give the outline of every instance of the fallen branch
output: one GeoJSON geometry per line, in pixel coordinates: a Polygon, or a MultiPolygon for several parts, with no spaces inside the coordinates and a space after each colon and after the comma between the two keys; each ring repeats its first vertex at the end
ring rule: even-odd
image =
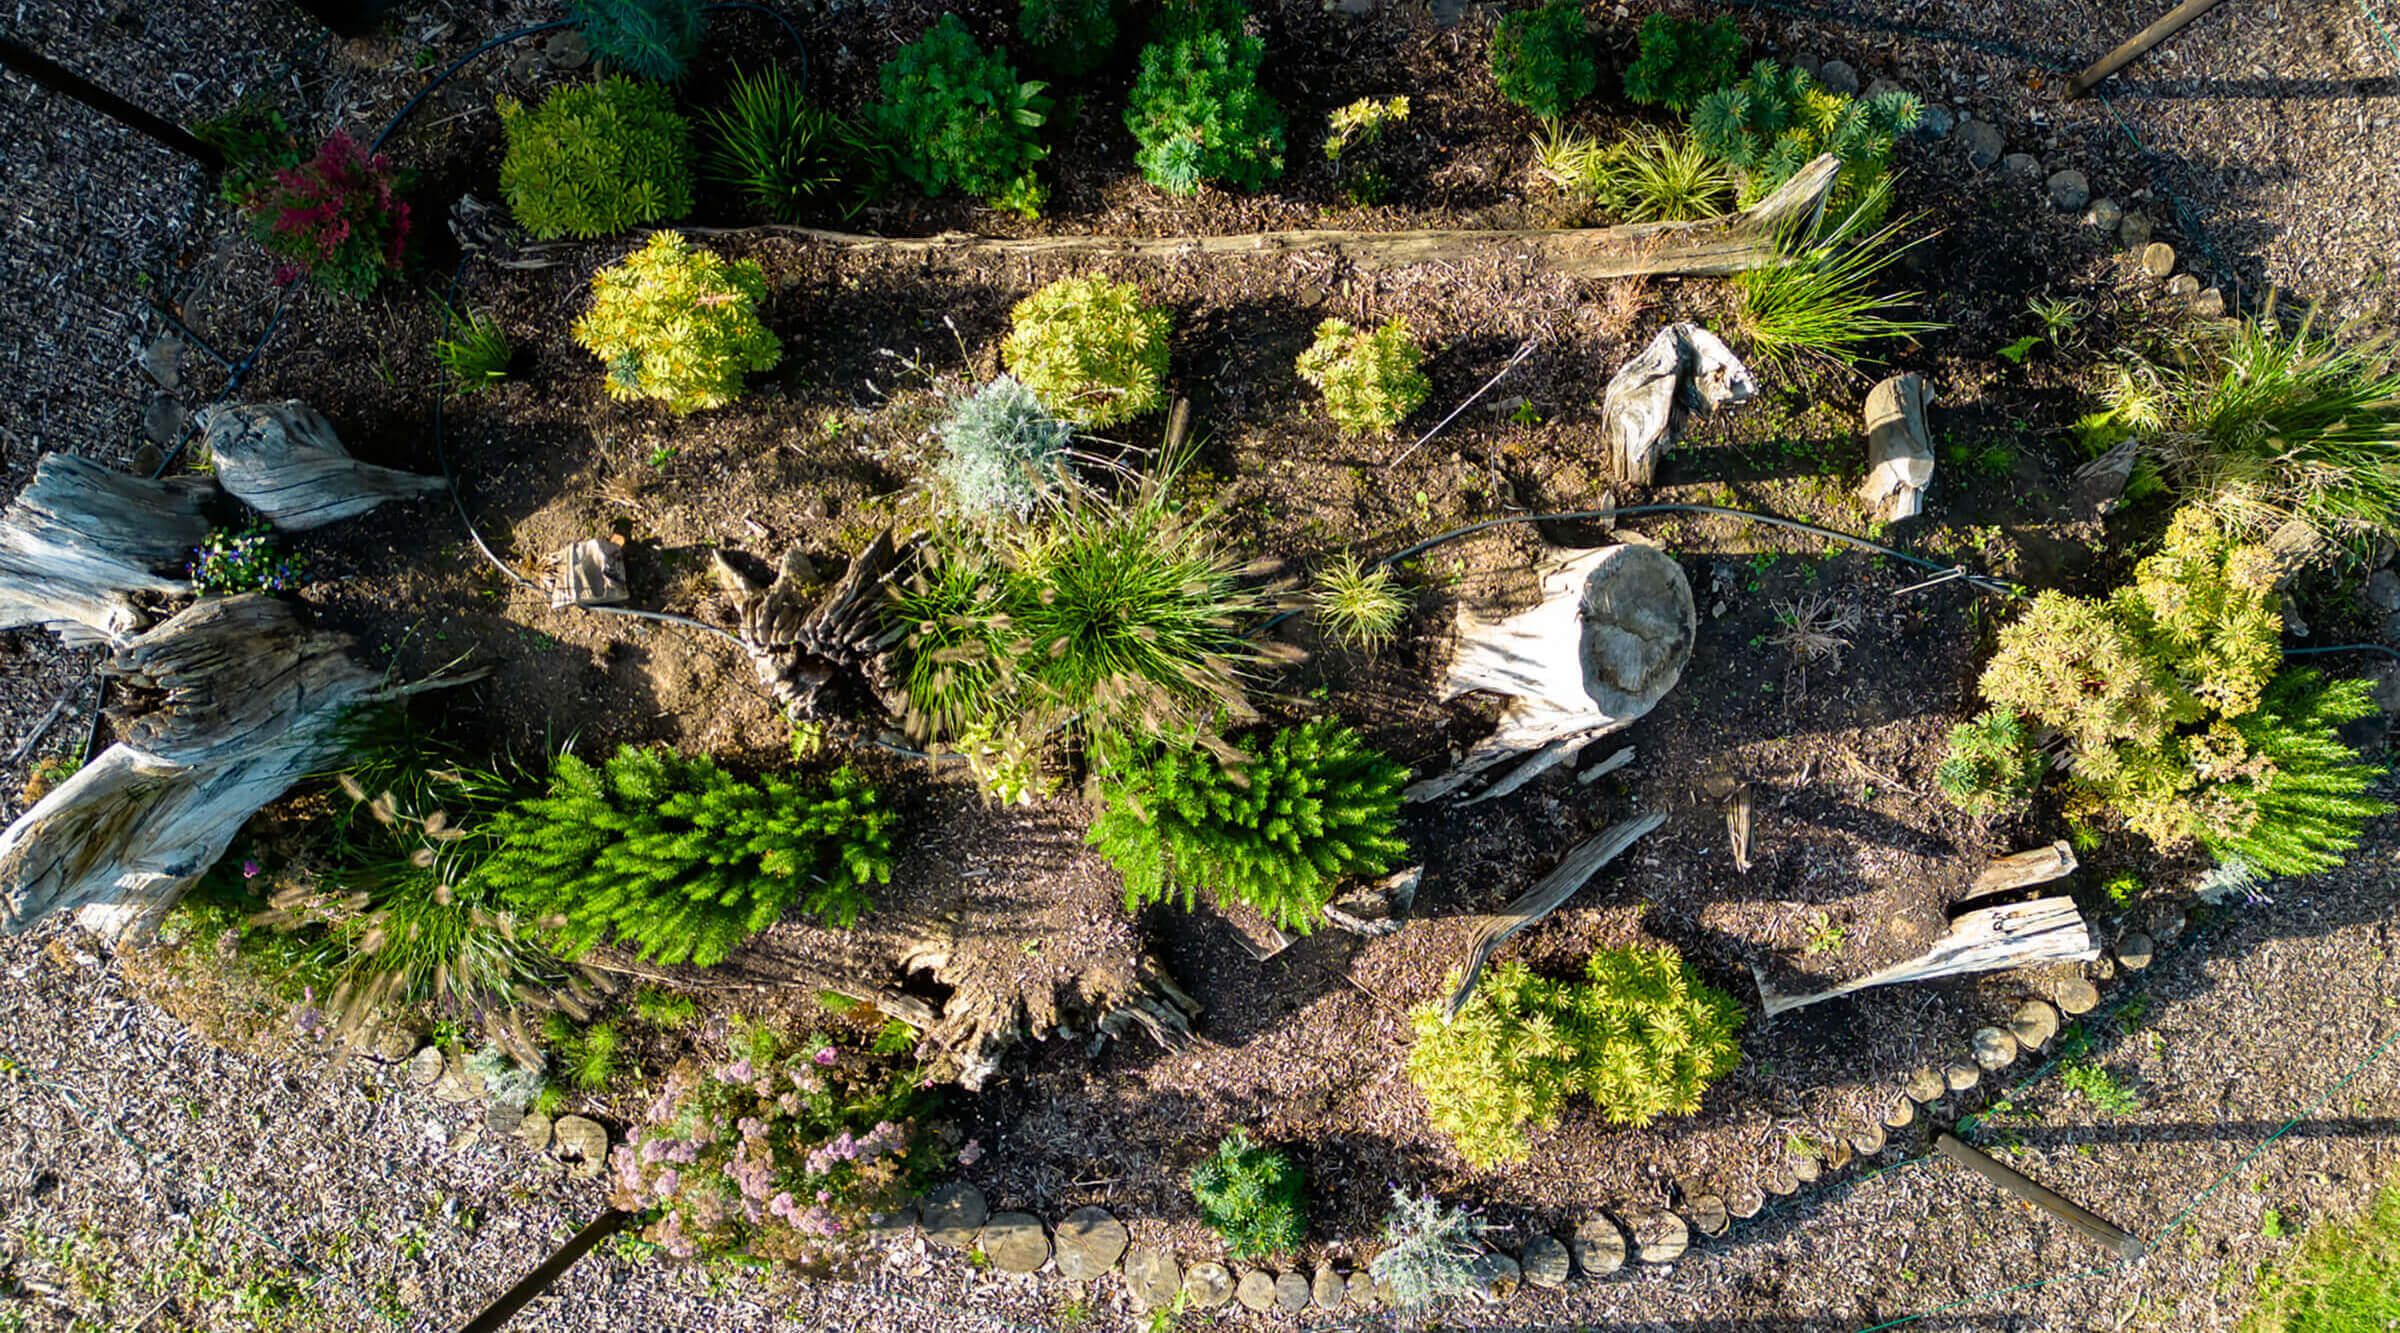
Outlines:
{"type": "Polygon", "coordinates": [[[1666,816],[1654,813],[1611,826],[1573,849],[1535,886],[1486,919],[1473,938],[1459,982],[1448,1003],[1444,1021],[1454,1019],[1466,1003],[1492,953],[1509,938],[1547,917],[1590,880],[1598,871],[1643,836],[1664,824],[1666,816]]]}

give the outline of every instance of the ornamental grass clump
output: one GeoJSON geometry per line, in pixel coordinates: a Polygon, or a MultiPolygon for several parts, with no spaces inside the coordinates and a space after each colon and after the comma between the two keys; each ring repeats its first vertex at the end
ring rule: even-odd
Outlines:
{"type": "Polygon", "coordinates": [[[1587,1096],[1612,1123],[1643,1126],[1662,1116],[1694,1113],[1708,1084],[1737,1065],[1741,1009],[1730,997],[1701,981],[1673,947],[1600,950],[1586,964],[1587,983],[1550,981],[1511,961],[1489,970],[1455,1019],[1445,1021],[1443,1002],[1429,1002],[1410,1011],[1417,1038],[1407,1069],[1429,1103],[1432,1123],[1448,1135],[1468,1162],[1484,1169],[1528,1156],[1527,1126],[1553,1127],[1568,1097],[1587,1096]]]}
{"type": "Polygon", "coordinates": [[[1231,6],[1218,27],[1205,16],[1162,24],[1161,39],[1145,47],[1123,120],[1137,142],[1136,162],[1149,182],[1172,194],[1189,195],[1210,181],[1253,192],[1282,174],[1285,119],[1277,102],[1257,85],[1264,54],[1264,41],[1244,31],[1240,6],[1231,6]]]}
{"type": "Polygon", "coordinates": [[[1323,394],[1327,414],[1346,434],[1373,435],[1388,433],[1425,401],[1430,392],[1430,381],[1420,370],[1423,356],[1405,319],[1395,318],[1372,330],[1359,329],[1335,317],[1319,324],[1313,344],[1296,359],[1297,374],[1323,394]]]}
{"type": "Polygon", "coordinates": [[[1258,1261],[1297,1249],[1305,1234],[1305,1177],[1285,1153],[1252,1143],[1246,1131],[1237,1129],[1222,1140],[1214,1154],[1195,1167],[1187,1180],[1204,1223],[1226,1241],[1233,1259],[1258,1261]]]}
{"type": "Polygon", "coordinates": [[[951,1156],[923,1126],[934,1105],[915,1066],[877,1055],[860,1034],[811,1032],[794,1037],[737,1026],[723,1060],[679,1063],[609,1159],[612,1206],[651,1217],[640,1234],[678,1259],[742,1256],[755,1261],[795,1262],[826,1259],[877,1210],[893,1207],[929,1187],[951,1156]]]}
{"type": "Polygon", "coordinates": [[[453,391],[471,395],[495,386],[506,377],[516,352],[497,320],[488,314],[445,308],[446,332],[434,343],[434,357],[446,373],[453,391]]]}
{"type": "Polygon", "coordinates": [[[383,155],[368,155],[344,132],[336,131],[307,162],[274,172],[271,183],[257,190],[247,202],[255,233],[266,248],[284,261],[273,276],[286,285],[304,274],[332,291],[358,297],[368,295],[402,266],[411,229],[410,206],[398,198],[400,181],[383,155]]]}
{"type": "Polygon", "coordinates": [[[1023,521],[1070,482],[1074,428],[1049,410],[1029,388],[1005,373],[958,401],[950,416],[935,430],[946,454],[935,467],[958,511],[975,520],[1007,518],[1023,521]]]}
{"type": "MultiPolygon", "coordinates": [[[[1786,369],[1810,362],[1851,370],[1870,357],[1869,343],[1938,330],[1937,323],[1894,318],[1893,314],[1919,297],[1914,291],[1886,294],[1874,290],[1875,281],[1914,243],[1892,245],[1901,224],[1895,223],[1867,236],[1856,235],[1861,217],[1876,210],[1857,209],[1829,233],[1813,240],[1795,238],[1775,262],[1736,274],[1737,328],[1757,363],[1786,369]]],[[[1886,181],[1873,191],[1879,197],[1889,192],[1886,181]]]]}
{"type": "Polygon", "coordinates": [[[1043,124],[1046,100],[1039,96],[1045,83],[1019,80],[1002,50],[987,54],[954,14],[945,14],[925,34],[886,62],[879,73],[882,100],[867,111],[870,128],[894,151],[900,172],[928,195],[939,196],[953,189],[987,202],[1008,200],[1026,212],[1038,204],[1040,191],[1033,178],[1033,165],[1048,153],[1033,133],[1043,124]]]}
{"type": "Polygon", "coordinates": [[[1087,838],[1121,872],[1128,908],[1177,898],[1190,911],[1200,891],[1250,904],[1282,929],[1308,935],[1345,879],[1383,874],[1408,852],[1397,831],[1401,789],[1408,779],[1408,769],[1367,747],[1358,733],[1329,719],[1279,731],[1262,752],[1244,745],[1222,759],[1208,748],[1171,749],[1145,764],[1119,764],[1101,782],[1107,808],[1092,824],[1087,838]]]}
{"type": "Polygon", "coordinates": [[[757,310],[768,294],[763,272],[754,260],[728,261],[710,251],[691,247],[680,235],[663,231],[654,233],[645,247],[594,276],[591,306],[574,327],[575,339],[607,366],[607,392],[616,399],[658,399],[677,415],[723,406],[741,394],[744,374],[773,367],[781,358],[780,340],[763,325],[757,310]]]}
{"type": "Polygon", "coordinates": [[[1096,276],[1060,279],[1020,301],[1011,311],[1011,329],[1001,349],[1006,369],[1061,417],[1087,429],[1104,429],[1156,409],[1163,399],[1170,320],[1166,311],[1144,304],[1139,287],[1096,276]]]}
{"type": "Polygon", "coordinates": [[[1370,1260],[1368,1273],[1377,1283],[1391,1288],[1393,1303],[1401,1309],[1413,1309],[1441,1299],[1464,1295],[1479,1288],[1474,1266],[1485,1251],[1481,1238],[1490,1226],[1464,1207],[1445,1207],[1430,1193],[1415,1196],[1395,1186],[1392,1192],[1392,1208],[1384,1223],[1385,1247],[1370,1260]]]}
{"type": "Polygon", "coordinates": [[[517,802],[494,821],[500,844],[482,874],[516,910],[551,927],[560,952],[573,958],[609,942],[652,961],[710,966],[793,907],[830,925],[847,926],[871,903],[872,886],[890,881],[893,819],[865,778],[848,768],[808,781],[772,776],[746,783],[706,758],[625,746],[596,767],[568,753],[555,760],[547,794],[517,802]]]}
{"type": "Polygon", "coordinates": [[[1662,106],[1679,113],[1690,111],[1703,97],[1735,83],[1743,41],[1730,16],[1702,22],[1653,13],[1641,25],[1637,58],[1624,70],[1623,83],[1627,97],[1637,103],[1662,106]]]}
{"type": "Polygon", "coordinates": [[[846,127],[833,115],[808,103],[802,87],[777,66],[759,72],[737,74],[727,89],[725,105],[706,114],[710,143],[702,163],[707,176],[737,190],[755,210],[776,222],[795,222],[830,197],[841,181],[846,127]]]}
{"type": "Polygon", "coordinates": [[[1735,171],[1711,157],[1687,136],[1677,139],[1654,129],[1593,156],[1584,187],[1598,207],[1626,222],[1687,221],[1715,217],[1726,210],[1737,186],[1735,171]]]}
{"type": "Polygon", "coordinates": [[[497,104],[507,146],[498,181],[516,222],[537,238],[595,238],[685,216],[693,206],[688,123],[674,109],[670,93],[658,86],[611,74],[591,84],[560,88],[529,110],[513,98],[501,97],[497,104]]]}
{"type": "Polygon", "coordinates": [[[1502,96],[1545,120],[1556,120],[1595,89],[1598,79],[1598,58],[1585,31],[1581,5],[1561,0],[1541,8],[1511,13],[1499,22],[1490,50],[1491,70],[1502,96]]]}
{"type": "Polygon", "coordinates": [[[1743,172],[1739,201],[1745,207],[1767,196],[1820,154],[1834,154],[1841,164],[1824,210],[1827,218],[1846,218],[1862,233],[1876,226],[1890,198],[1876,187],[1887,179],[1892,151],[1899,133],[1916,127],[1923,107],[1911,93],[1894,91],[1861,100],[1827,91],[1803,70],[1761,59],[1738,84],[1706,94],[1691,110],[1690,127],[1693,138],[1709,153],[1743,172]]]}
{"type": "Polygon", "coordinates": [[[2312,873],[2338,867],[2366,819],[2390,808],[2365,793],[2374,770],[2335,737],[2338,726],[2372,711],[2366,684],[2282,667],[2276,559],[2205,506],[2190,505],[2174,515],[2161,551],[2138,564],[2132,584],[2101,600],[2045,592],[2000,635],[1999,649],[1982,676],[1981,692],[1995,706],[2056,729],[2067,742],[2070,814],[2110,811],[2167,852],[2197,843],[2219,860],[2273,876],[2312,873]]]}
{"type": "Polygon", "coordinates": [[[698,52],[707,21],[702,0],[567,0],[566,8],[592,54],[603,65],[647,79],[670,83],[679,81],[698,52]]]}
{"type": "Polygon", "coordinates": [[[1388,566],[1364,567],[1354,553],[1344,552],[1317,574],[1309,603],[1321,633],[1344,648],[1372,651],[1391,642],[1408,609],[1408,601],[1388,566]]]}

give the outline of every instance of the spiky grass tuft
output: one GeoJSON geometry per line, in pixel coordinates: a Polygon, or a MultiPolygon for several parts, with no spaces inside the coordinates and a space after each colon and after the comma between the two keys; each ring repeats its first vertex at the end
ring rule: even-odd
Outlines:
{"type": "Polygon", "coordinates": [[[1318,572],[1310,601],[1319,628],[1328,639],[1345,648],[1372,651],[1391,642],[1408,609],[1408,601],[1388,567],[1366,568],[1351,551],[1343,553],[1318,572]]]}
{"type": "Polygon", "coordinates": [[[464,394],[478,393],[497,384],[507,376],[515,351],[495,317],[470,311],[464,313],[444,307],[448,332],[435,343],[434,356],[447,373],[454,391],[464,394]]]}
{"type": "Polygon", "coordinates": [[[774,221],[792,223],[829,197],[840,182],[845,127],[837,117],[807,103],[803,89],[779,68],[771,66],[758,74],[738,73],[727,90],[725,104],[705,115],[712,141],[702,163],[708,176],[738,190],[753,207],[774,221]]]}
{"type": "MultiPolygon", "coordinates": [[[[1914,291],[1881,296],[1872,289],[1876,280],[1915,242],[1893,246],[1902,222],[1854,239],[1855,220],[1868,210],[1863,208],[1826,236],[1787,248],[1783,260],[1738,274],[1734,280],[1739,301],[1738,326],[1758,362],[1787,370],[1808,361],[1851,370],[1868,357],[1867,345],[1883,339],[1912,336],[1944,327],[1936,323],[1892,318],[1891,313],[1918,299],[1914,291]]],[[[1877,195],[1889,193],[1888,179],[1873,187],[1877,195]]]]}

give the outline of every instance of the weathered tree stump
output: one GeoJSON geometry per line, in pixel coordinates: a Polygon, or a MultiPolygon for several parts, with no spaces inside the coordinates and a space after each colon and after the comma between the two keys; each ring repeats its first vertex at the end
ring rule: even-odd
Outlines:
{"type": "Polygon", "coordinates": [[[916,538],[898,538],[887,528],[853,559],[845,575],[830,589],[821,591],[812,563],[798,547],[787,550],[770,585],[759,585],[719,555],[715,566],[718,580],[737,601],[738,633],[761,682],[793,717],[818,717],[829,711],[824,692],[844,676],[859,678],[881,708],[896,716],[905,711],[905,702],[887,652],[900,635],[882,624],[883,590],[905,568],[916,538]]]}
{"type": "Polygon", "coordinates": [[[1933,396],[1920,375],[1910,372],[1883,380],[1870,392],[1864,411],[1867,436],[1867,476],[1858,492],[1876,519],[1888,522],[1914,517],[1920,512],[1923,496],[1932,479],[1936,462],[1925,417],[1933,396]]]}
{"type": "Polygon", "coordinates": [[[1718,337],[1696,324],[1680,322],[1667,325],[1644,349],[1613,376],[1604,393],[1603,428],[1608,444],[1612,474],[1619,481],[1647,486],[1653,482],[1658,460],[1681,439],[1692,413],[1705,417],[1719,407],[1743,402],[1756,395],[1756,383],[1747,368],[1718,337]]]}
{"type": "Polygon", "coordinates": [[[70,646],[120,642],[149,623],[131,594],[188,595],[191,587],[183,572],[210,529],[203,509],[216,488],[205,478],[151,480],[113,471],[84,458],[49,453],[38,461],[34,479],[0,516],[0,629],[37,625],[51,630],[70,646]]]}
{"type": "Polygon", "coordinates": [[[280,531],[303,531],[368,512],[390,500],[416,497],[447,488],[443,478],[410,473],[360,462],[344,447],[329,421],[297,400],[206,408],[199,417],[219,485],[258,511],[280,531]]]}

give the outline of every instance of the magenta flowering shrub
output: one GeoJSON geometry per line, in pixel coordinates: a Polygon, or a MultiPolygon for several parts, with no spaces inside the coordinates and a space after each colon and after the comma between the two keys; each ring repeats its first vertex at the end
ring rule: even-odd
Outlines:
{"type": "Polygon", "coordinates": [[[248,204],[258,237],[267,248],[286,262],[275,273],[278,283],[290,283],[304,272],[331,290],[364,297],[401,265],[410,228],[409,206],[396,197],[398,181],[385,156],[369,156],[345,132],[336,131],[313,158],[297,166],[276,172],[272,184],[258,191],[248,204]]]}
{"type": "Polygon", "coordinates": [[[731,1060],[711,1066],[681,1063],[612,1156],[612,1205],[630,1211],[656,1211],[642,1235],[677,1258],[738,1254],[769,1260],[798,1260],[824,1253],[875,1210],[890,1207],[917,1193],[948,1156],[920,1127],[928,1102],[915,1069],[816,1033],[791,1043],[761,1029],[740,1035],[731,1060]]]}

